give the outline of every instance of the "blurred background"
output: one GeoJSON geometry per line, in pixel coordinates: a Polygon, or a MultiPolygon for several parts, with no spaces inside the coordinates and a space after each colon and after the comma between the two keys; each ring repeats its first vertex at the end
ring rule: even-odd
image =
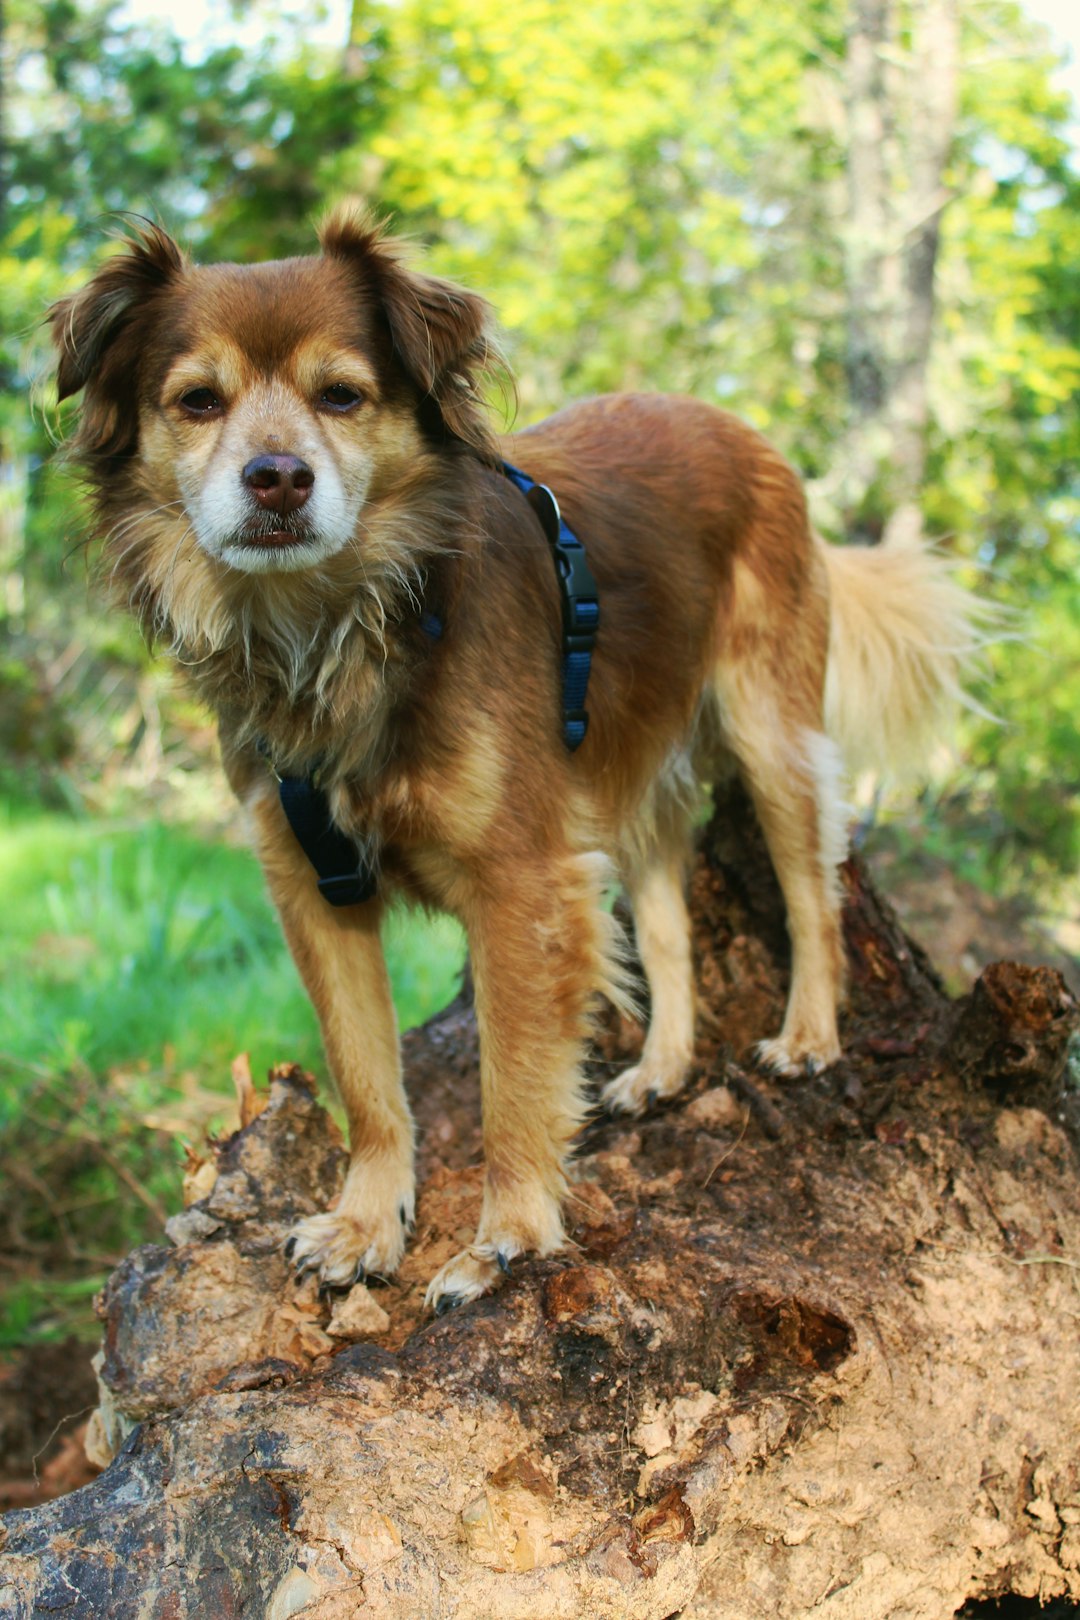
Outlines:
{"type": "MultiPolygon", "coordinates": [[[[973,711],[918,789],[864,792],[861,832],[881,881],[959,990],[993,957],[1052,960],[1073,974],[1080,951],[1080,635],[1076,548],[1080,498],[1080,137],[1063,48],[1076,19],[1004,0],[771,0],[388,0],[220,5],[8,0],[4,17],[6,136],[0,268],[0,894],[0,1350],[93,1330],[89,1300],[109,1267],[176,1207],[185,1146],[232,1122],[230,1060],[247,1050],[256,1074],[287,1058],[323,1072],[317,1036],[216,763],[212,726],[96,587],[79,490],[53,451],[68,418],[56,409],[39,323],[44,309],[107,256],[118,210],[158,217],[200,260],[265,258],[311,251],[314,221],[330,201],[361,194],[415,238],[430,267],[484,292],[500,310],[516,375],[521,426],[578,395],[629,387],[688,391],[739,412],[771,436],[809,481],[816,523],[837,542],[921,533],[946,542],[973,588],[1019,612],[1014,634],[991,648],[973,711]]],[[[462,955],[453,925],[396,919],[390,949],[402,1024],[422,1019],[452,994],[462,955]]]]}

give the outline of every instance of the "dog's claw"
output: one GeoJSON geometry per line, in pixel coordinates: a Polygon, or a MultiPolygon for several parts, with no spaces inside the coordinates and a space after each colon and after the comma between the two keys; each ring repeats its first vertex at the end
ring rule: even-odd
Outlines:
{"type": "Polygon", "coordinates": [[[450,1292],[441,1295],[435,1305],[435,1315],[441,1317],[457,1307],[464,1302],[463,1296],[457,1293],[450,1292]]]}
{"type": "Polygon", "coordinates": [[[511,1259],[503,1250],[496,1250],[496,1260],[500,1270],[503,1274],[509,1276],[511,1272],[511,1259]]]}
{"type": "Polygon", "coordinates": [[[646,1092],[644,1100],[645,1109],[650,1110],[656,1106],[660,1099],[660,1091],[655,1087],[650,1087],[646,1092]]]}
{"type": "Polygon", "coordinates": [[[297,1240],[294,1235],[290,1235],[285,1241],[283,1248],[284,1254],[287,1260],[291,1260],[294,1256],[297,1244],[297,1240]]]}
{"type": "Polygon", "coordinates": [[[349,1287],[354,1286],[365,1281],[367,1273],[364,1262],[361,1260],[356,1264],[352,1278],[349,1287]]]}

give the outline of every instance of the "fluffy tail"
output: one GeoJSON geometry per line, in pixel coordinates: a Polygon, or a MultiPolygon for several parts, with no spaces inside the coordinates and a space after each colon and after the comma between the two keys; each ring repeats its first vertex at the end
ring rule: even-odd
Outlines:
{"type": "Polygon", "coordinates": [[[827,566],[831,599],[829,656],[825,698],[826,729],[841,747],[850,772],[871,768],[904,772],[924,766],[931,748],[948,734],[957,706],[980,709],[961,684],[987,640],[993,611],[957,584],[952,563],[932,550],[914,546],[835,546],[819,541],[827,566]]]}

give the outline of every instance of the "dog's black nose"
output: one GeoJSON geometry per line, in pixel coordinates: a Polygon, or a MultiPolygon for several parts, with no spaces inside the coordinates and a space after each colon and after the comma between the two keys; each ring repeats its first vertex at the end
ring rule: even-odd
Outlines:
{"type": "Polygon", "coordinates": [[[242,479],[260,505],[267,509],[286,515],[298,509],[307,500],[315,479],[314,471],[301,459],[293,455],[277,454],[264,454],[253,459],[243,468],[242,479]]]}

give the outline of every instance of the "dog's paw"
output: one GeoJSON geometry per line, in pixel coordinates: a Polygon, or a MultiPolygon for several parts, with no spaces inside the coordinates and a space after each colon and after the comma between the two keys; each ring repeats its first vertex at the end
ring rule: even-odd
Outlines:
{"type": "Polygon", "coordinates": [[[397,1208],[377,1218],[355,1216],[341,1209],[303,1219],[294,1226],[286,1239],[285,1254],[295,1268],[298,1277],[315,1272],[324,1288],[347,1288],[370,1276],[389,1277],[395,1272],[402,1258],[412,1222],[412,1205],[402,1201],[397,1208]]]}
{"type": "Polygon", "coordinates": [[[429,1285],[425,1295],[425,1306],[441,1316],[451,1309],[481,1297],[499,1285],[510,1272],[513,1261],[522,1251],[510,1242],[499,1246],[488,1243],[476,1243],[455,1256],[440,1269],[429,1285]]]}
{"type": "Polygon", "coordinates": [[[657,1064],[644,1060],[606,1083],[600,1094],[601,1103],[609,1113],[637,1116],[656,1104],[678,1095],[685,1085],[689,1063],[657,1064]]]}
{"type": "Polygon", "coordinates": [[[841,1057],[840,1045],[834,1041],[821,1042],[817,1049],[781,1037],[760,1041],[755,1048],[755,1058],[759,1065],[784,1078],[812,1077],[824,1071],[841,1057]]]}

